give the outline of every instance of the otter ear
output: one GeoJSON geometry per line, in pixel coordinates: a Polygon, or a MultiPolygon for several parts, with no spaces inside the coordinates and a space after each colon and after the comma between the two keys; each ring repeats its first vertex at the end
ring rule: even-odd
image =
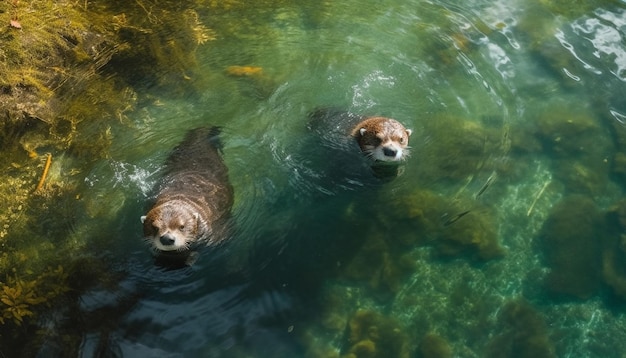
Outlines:
{"type": "Polygon", "coordinates": [[[141,215],[140,220],[142,224],[145,222],[146,218],[145,214],[144,216],[142,216],[141,215]]]}
{"type": "Polygon", "coordinates": [[[406,129],[406,132],[408,136],[411,136],[412,132],[412,130],[410,129],[406,129]]]}
{"type": "Polygon", "coordinates": [[[361,128],[360,127],[359,132],[362,137],[365,133],[366,131],[366,128],[361,128]]]}

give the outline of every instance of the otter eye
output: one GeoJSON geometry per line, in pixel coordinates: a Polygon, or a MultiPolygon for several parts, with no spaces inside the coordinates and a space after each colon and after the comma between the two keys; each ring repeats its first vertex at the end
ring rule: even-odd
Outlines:
{"type": "Polygon", "coordinates": [[[403,144],[404,143],[404,139],[405,138],[401,137],[400,136],[399,143],[403,144]]]}
{"type": "Polygon", "coordinates": [[[185,229],[185,226],[184,225],[180,225],[179,227],[179,231],[180,229],[181,231],[185,229]]]}

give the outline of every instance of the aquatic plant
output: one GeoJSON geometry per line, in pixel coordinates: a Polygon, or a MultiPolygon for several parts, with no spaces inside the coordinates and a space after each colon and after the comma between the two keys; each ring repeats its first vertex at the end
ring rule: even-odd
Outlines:
{"type": "Polygon", "coordinates": [[[348,322],[347,331],[347,345],[342,357],[347,358],[367,358],[386,357],[409,358],[409,351],[408,338],[399,323],[391,318],[374,311],[366,310],[358,310],[348,322]]]}
{"type": "Polygon", "coordinates": [[[555,347],[550,338],[548,328],[541,314],[534,309],[529,303],[522,299],[507,302],[498,315],[498,333],[490,342],[487,348],[486,357],[494,358],[499,357],[518,357],[522,358],[549,357],[556,357],[555,347]]]}
{"type": "Polygon", "coordinates": [[[438,335],[434,333],[429,333],[423,337],[419,345],[418,352],[418,357],[423,358],[449,358],[453,357],[453,353],[451,348],[449,344],[445,339],[438,335]]]}
{"type": "Polygon", "coordinates": [[[16,275],[7,277],[6,282],[0,282],[0,302],[2,302],[0,324],[4,324],[9,321],[19,325],[23,323],[25,318],[34,316],[40,306],[45,303],[49,303],[55,298],[69,290],[67,279],[67,275],[61,265],[54,269],[50,268],[32,280],[19,279],[16,275]]]}

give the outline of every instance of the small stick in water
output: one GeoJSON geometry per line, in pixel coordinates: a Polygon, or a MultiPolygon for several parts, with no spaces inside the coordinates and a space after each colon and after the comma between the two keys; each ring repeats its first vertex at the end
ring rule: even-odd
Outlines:
{"type": "Polygon", "coordinates": [[[448,226],[452,224],[458,220],[462,217],[471,212],[471,210],[466,210],[450,218],[445,222],[444,221],[444,226],[448,226]]]}
{"type": "Polygon", "coordinates": [[[487,179],[485,183],[478,192],[475,196],[477,198],[484,193],[486,189],[490,186],[495,179],[497,174],[496,174],[495,170],[487,179]]]}
{"type": "Polygon", "coordinates": [[[51,163],[51,157],[52,157],[50,153],[48,153],[47,156],[47,158],[42,175],[40,180],[35,190],[35,191],[39,191],[42,188],[49,170],[51,163]]]}
{"type": "Polygon", "coordinates": [[[527,216],[530,216],[533,210],[535,205],[540,197],[541,197],[545,190],[551,182],[552,181],[548,181],[544,183],[544,184],[537,194],[536,195],[527,212],[527,216]]]}

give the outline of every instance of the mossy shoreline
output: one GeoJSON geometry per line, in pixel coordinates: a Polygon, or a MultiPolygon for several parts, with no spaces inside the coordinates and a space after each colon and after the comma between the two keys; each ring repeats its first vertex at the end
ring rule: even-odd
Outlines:
{"type": "MultiPolygon", "coordinates": [[[[137,104],[158,100],[149,91],[158,90],[160,95],[179,96],[195,89],[195,49],[215,38],[211,30],[204,26],[194,8],[196,1],[185,1],[159,6],[143,1],[113,3],[106,1],[58,1],[42,0],[28,1],[11,0],[0,2],[0,122],[0,166],[3,174],[0,183],[0,247],[0,347],[13,346],[11,353],[21,354],[16,344],[32,334],[37,325],[37,316],[56,304],[77,298],[85,282],[73,280],[85,264],[74,264],[94,255],[89,253],[89,243],[78,237],[81,227],[76,227],[76,212],[85,206],[80,193],[82,183],[93,164],[109,155],[114,126],[132,129],[133,125],[127,116],[135,110],[137,104]]],[[[90,270],[93,280],[111,275],[105,264],[89,264],[99,270],[90,270]]],[[[101,261],[94,256],[94,263],[101,261]]]]}

